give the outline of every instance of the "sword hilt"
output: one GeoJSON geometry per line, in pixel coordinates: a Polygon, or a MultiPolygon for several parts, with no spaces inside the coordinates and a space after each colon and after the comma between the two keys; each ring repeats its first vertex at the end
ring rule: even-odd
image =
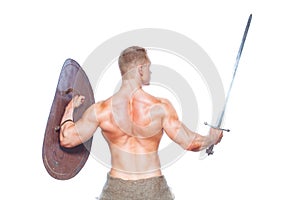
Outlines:
{"type": "MultiPolygon", "coordinates": [[[[206,122],[204,122],[204,124],[212,128],[228,132],[230,132],[230,130],[229,129],[225,129],[211,125],[206,122]]],[[[209,155],[213,155],[214,151],[213,152],[214,145],[211,145],[210,147],[206,149],[206,153],[208,154],[209,157],[209,155]]]]}

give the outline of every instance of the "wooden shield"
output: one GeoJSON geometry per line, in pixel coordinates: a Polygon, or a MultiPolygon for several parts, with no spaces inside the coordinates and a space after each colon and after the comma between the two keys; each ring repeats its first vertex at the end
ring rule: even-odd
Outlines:
{"type": "Polygon", "coordinates": [[[80,107],[75,109],[73,115],[75,123],[79,119],[87,108],[95,102],[93,91],[89,82],[88,78],[83,70],[77,62],[68,58],[64,64],[60,74],[55,94],[45,132],[42,155],[44,165],[47,171],[53,178],[61,180],[66,180],[73,177],[82,169],[88,158],[92,143],[92,138],[86,142],[73,148],[63,148],[59,142],[59,126],[66,106],[73,96],[79,94],[85,96],[85,102],[80,107]]]}

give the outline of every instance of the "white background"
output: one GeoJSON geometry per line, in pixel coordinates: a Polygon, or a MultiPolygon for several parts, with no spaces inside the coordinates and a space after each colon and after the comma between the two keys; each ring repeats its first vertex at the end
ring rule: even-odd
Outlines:
{"type": "Polygon", "coordinates": [[[273,199],[299,199],[299,149],[298,145],[299,133],[298,126],[299,100],[298,89],[299,59],[298,54],[300,42],[299,20],[300,16],[296,1],[174,1],[118,1],[113,0],[105,2],[93,1],[9,1],[0,3],[0,23],[1,109],[1,184],[0,199],[68,199],[77,200],[88,199],[93,200],[99,195],[105,182],[108,169],[90,157],[82,171],[73,179],[66,181],[59,181],[50,177],[43,166],[41,153],[44,133],[60,70],[65,59],[71,57],[81,64],[94,49],[103,42],[118,34],[140,28],[161,28],[176,31],[194,40],[209,54],[222,76],[225,87],[231,77],[232,69],[245,25],[249,14],[253,13],[253,18],[226,114],[225,126],[232,130],[215,149],[215,155],[204,160],[198,160],[198,154],[189,152],[177,162],[163,171],[177,199],[273,199]]]}

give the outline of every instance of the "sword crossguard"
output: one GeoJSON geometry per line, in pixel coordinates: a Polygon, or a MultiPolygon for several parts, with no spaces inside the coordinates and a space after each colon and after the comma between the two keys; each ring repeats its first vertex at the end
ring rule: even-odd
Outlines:
{"type": "Polygon", "coordinates": [[[225,129],[211,125],[206,122],[204,122],[204,125],[206,125],[212,128],[224,131],[229,132],[231,131],[229,129],[225,129]]]}

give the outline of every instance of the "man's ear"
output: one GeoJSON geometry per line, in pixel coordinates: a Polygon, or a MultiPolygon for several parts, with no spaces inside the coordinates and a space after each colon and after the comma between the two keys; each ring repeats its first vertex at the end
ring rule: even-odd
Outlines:
{"type": "Polygon", "coordinates": [[[143,76],[143,73],[142,66],[139,66],[138,69],[138,73],[139,71],[140,76],[143,76]]]}

